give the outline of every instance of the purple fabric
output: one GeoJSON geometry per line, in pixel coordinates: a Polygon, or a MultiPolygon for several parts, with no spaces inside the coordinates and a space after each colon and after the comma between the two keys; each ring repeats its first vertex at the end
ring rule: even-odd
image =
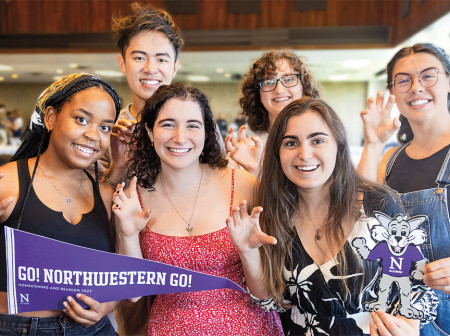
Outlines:
{"type": "Polygon", "coordinates": [[[422,254],[417,246],[409,245],[401,256],[396,256],[391,253],[388,247],[386,242],[381,242],[369,253],[368,260],[372,260],[381,259],[382,263],[383,273],[393,276],[398,277],[409,276],[410,274],[412,263],[423,259],[424,258],[422,254]]]}
{"type": "Polygon", "coordinates": [[[8,302],[10,314],[33,311],[64,309],[63,302],[69,295],[73,297],[78,293],[87,295],[100,302],[105,302],[150,295],[228,288],[245,292],[240,286],[228,279],[189,270],[157,262],[104,252],[65,243],[7,227],[5,227],[8,277],[8,302]]]}

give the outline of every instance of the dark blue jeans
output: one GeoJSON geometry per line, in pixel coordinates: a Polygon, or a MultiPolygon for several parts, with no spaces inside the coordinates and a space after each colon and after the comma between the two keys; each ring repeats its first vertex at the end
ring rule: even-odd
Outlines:
{"type": "Polygon", "coordinates": [[[0,314],[0,335],[3,336],[95,336],[113,336],[117,335],[108,317],[106,316],[98,322],[90,327],[86,327],[74,321],[70,318],[64,315],[56,317],[41,318],[37,318],[12,315],[0,314]]]}

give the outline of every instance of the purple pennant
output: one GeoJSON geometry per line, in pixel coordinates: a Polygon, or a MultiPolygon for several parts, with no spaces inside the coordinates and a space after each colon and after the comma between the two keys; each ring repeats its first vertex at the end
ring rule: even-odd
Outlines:
{"type": "Polygon", "coordinates": [[[24,312],[63,309],[63,303],[69,295],[73,297],[79,292],[91,297],[100,302],[107,302],[142,296],[161,294],[199,291],[226,288],[245,292],[241,287],[229,279],[197,272],[158,262],[99,251],[70,244],[7,227],[5,228],[8,282],[8,303],[10,315],[24,312]]]}

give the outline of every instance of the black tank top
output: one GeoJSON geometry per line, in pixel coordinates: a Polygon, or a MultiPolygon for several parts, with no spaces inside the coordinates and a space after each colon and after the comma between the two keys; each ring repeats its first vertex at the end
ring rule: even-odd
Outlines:
{"type": "Polygon", "coordinates": [[[450,145],[447,146],[428,157],[416,160],[411,158],[407,155],[405,150],[401,151],[393,164],[392,169],[389,175],[386,179],[386,184],[393,189],[400,193],[404,193],[427,189],[433,188],[437,187],[436,180],[439,174],[442,165],[449,149],[450,145]]]}
{"type": "MultiPolygon", "coordinates": [[[[428,157],[416,160],[409,157],[406,153],[405,149],[401,150],[394,162],[390,173],[386,179],[386,184],[393,189],[400,193],[405,193],[428,189],[437,187],[436,181],[449,149],[450,145],[447,146],[428,157]]],[[[447,201],[448,208],[450,209],[450,198],[448,196],[447,201]]]]}
{"type": "MultiPolygon", "coordinates": [[[[20,227],[21,230],[68,243],[107,252],[113,252],[113,247],[110,238],[110,234],[109,221],[103,209],[102,200],[95,190],[94,181],[90,174],[86,173],[93,185],[94,195],[94,206],[91,211],[83,215],[81,220],[78,224],[74,225],[68,222],[63,216],[62,212],[54,211],[41,202],[32,187],[26,203],[20,227]]],[[[6,259],[4,230],[4,226],[8,226],[16,229],[28,186],[31,181],[28,166],[28,159],[17,161],[19,184],[19,197],[16,205],[8,219],[1,224],[0,251],[1,255],[0,260],[0,291],[7,291],[6,259]]]]}

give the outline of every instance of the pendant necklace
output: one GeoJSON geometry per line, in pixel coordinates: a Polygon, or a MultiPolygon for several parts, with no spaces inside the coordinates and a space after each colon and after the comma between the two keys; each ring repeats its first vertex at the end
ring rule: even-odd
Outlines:
{"type": "Polygon", "coordinates": [[[183,216],[182,216],[175,206],[168,194],[164,185],[161,174],[160,175],[160,179],[164,192],[168,199],[170,203],[177,213],[182,220],[187,224],[186,231],[191,232],[193,229],[191,225],[191,223],[195,210],[199,194],[201,184],[203,175],[203,165],[202,167],[200,181],[198,185],[196,197],[194,203],[194,204],[191,215],[188,222],[183,216]]]}
{"type": "Polygon", "coordinates": [[[71,195],[67,195],[57,188],[56,186],[47,175],[42,168],[41,165],[38,165],[39,168],[42,173],[45,177],[50,183],[52,185],[54,189],[66,198],[66,204],[70,204],[72,200],[72,196],[73,197],[78,194],[80,190],[83,183],[83,178],[84,174],[82,173],[80,181],[80,184],[76,192],[71,195]]]}
{"type": "Polygon", "coordinates": [[[315,240],[319,241],[321,239],[320,230],[321,232],[321,227],[319,228],[318,229],[314,222],[310,217],[305,215],[306,218],[307,216],[307,218],[311,223],[314,226],[315,230],[315,234],[314,236],[315,240]]]}

